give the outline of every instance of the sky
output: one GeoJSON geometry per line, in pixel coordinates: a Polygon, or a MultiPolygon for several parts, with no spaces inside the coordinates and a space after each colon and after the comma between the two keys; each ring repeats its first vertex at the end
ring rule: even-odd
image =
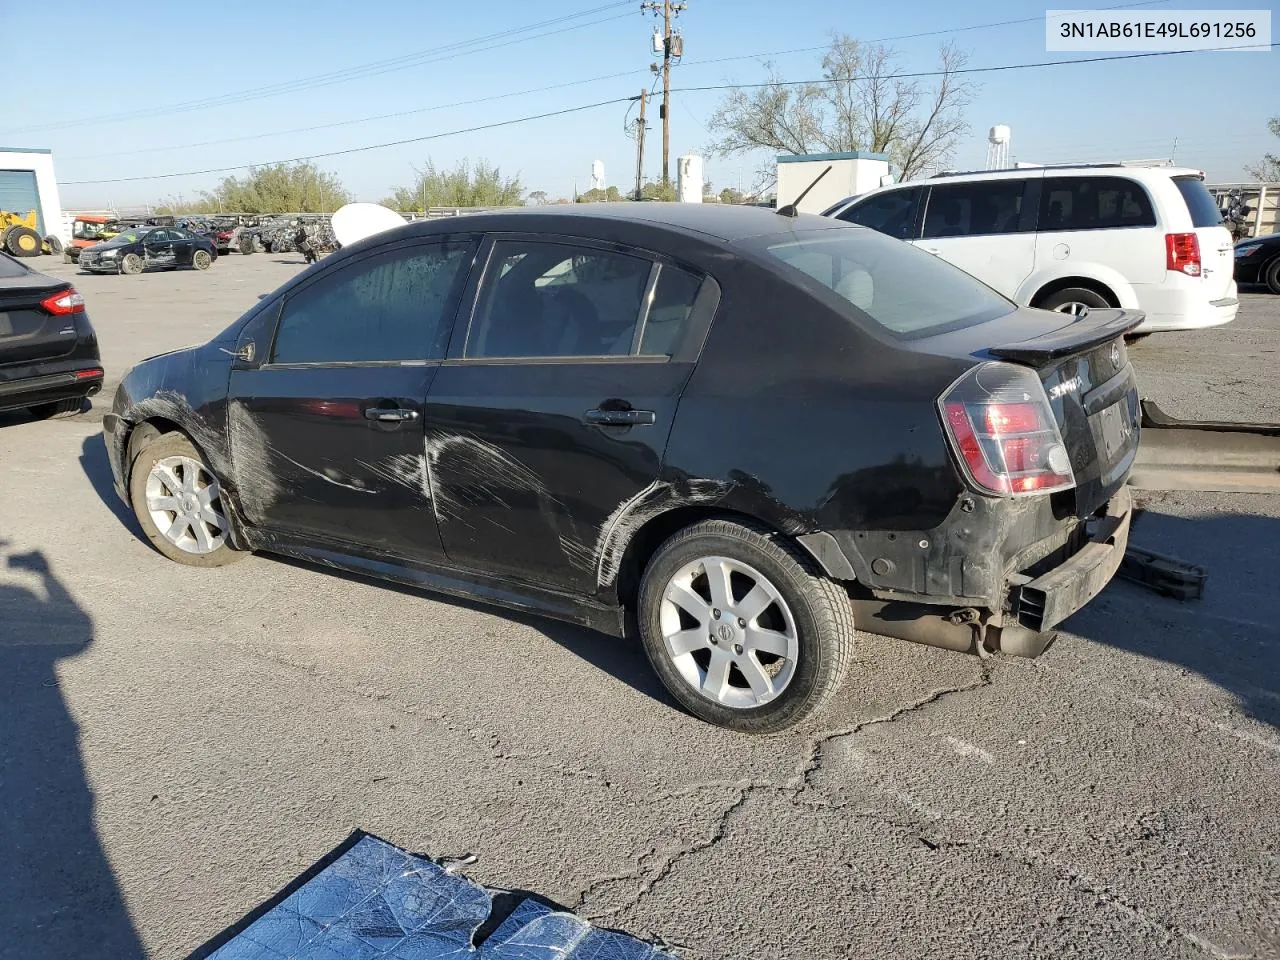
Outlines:
{"type": "MultiPolygon", "coordinates": [[[[9,88],[0,102],[0,146],[52,148],[66,209],[131,205],[194,197],[228,174],[192,172],[285,160],[416,138],[433,139],[316,159],[360,200],[376,201],[415,179],[414,166],[484,159],[555,199],[589,188],[593,160],[604,161],[606,182],[625,189],[634,182],[635,144],[623,127],[632,104],[620,102],[485,130],[457,131],[633,96],[651,85],[653,15],[641,14],[639,1],[557,0],[553,3],[332,0],[153,4],[131,15],[112,4],[56,5],[0,0],[0,31],[7,37],[48,37],[66,57],[62,69],[41,69],[36,82],[9,88]]],[[[1243,167],[1280,146],[1265,127],[1280,77],[1280,47],[1265,53],[1220,52],[976,74],[978,92],[966,115],[971,129],[952,156],[952,169],[983,168],[988,130],[994,123],[1011,126],[1013,159],[1037,162],[1166,158],[1204,170],[1212,183],[1247,179],[1243,167]]],[[[681,88],[762,81],[766,59],[789,81],[820,77],[821,49],[835,31],[892,46],[904,71],[934,70],[944,39],[960,45],[974,67],[1066,60],[1097,55],[1045,53],[1044,5],[1008,0],[963,5],[941,0],[856,5],[844,0],[690,0],[676,22],[684,37],[684,60],[672,71],[671,170],[679,154],[700,153],[713,186],[754,187],[769,154],[720,158],[704,152],[714,136],[706,125],[725,91],[678,92],[681,88]]],[[[644,163],[648,178],[661,172],[661,129],[653,100],[644,163]]],[[[1196,9],[1233,9],[1242,4],[1194,0],[1196,9]]],[[[1150,11],[1179,9],[1167,0],[1140,5],[1150,11]]]]}

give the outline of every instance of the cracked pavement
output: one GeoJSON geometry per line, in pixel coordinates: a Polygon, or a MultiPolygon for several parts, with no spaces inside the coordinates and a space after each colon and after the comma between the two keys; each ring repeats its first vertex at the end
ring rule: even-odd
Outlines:
{"type": "MultiPolygon", "coordinates": [[[[667,700],[638,647],[571,627],[389,587],[263,556],[218,571],[178,567],[149,548],[112,492],[99,436],[102,402],[85,420],[35,423],[8,416],[0,427],[0,917],[0,959],[180,957],[273,894],[358,826],[430,856],[479,855],[467,874],[482,883],[539,892],[602,924],[658,940],[690,958],[996,957],[1269,958],[1280,956],[1280,704],[1280,497],[1145,493],[1134,541],[1209,566],[1205,600],[1184,604],[1117,582],[1069,624],[1039,661],[970,657],[861,634],[853,674],[832,709],[805,730],[770,738],[738,737],[687,718],[667,700]]],[[[77,278],[104,343],[111,382],[135,359],[208,336],[297,268],[287,257],[227,257],[204,274],[77,278]]],[[[1280,394],[1259,344],[1275,344],[1280,299],[1248,294],[1239,322],[1218,332],[1156,336],[1133,347],[1141,379],[1180,414],[1202,405],[1241,419],[1280,418],[1280,394]],[[1178,380],[1178,365],[1220,348],[1257,394],[1244,417],[1211,378],[1178,380]]]]}

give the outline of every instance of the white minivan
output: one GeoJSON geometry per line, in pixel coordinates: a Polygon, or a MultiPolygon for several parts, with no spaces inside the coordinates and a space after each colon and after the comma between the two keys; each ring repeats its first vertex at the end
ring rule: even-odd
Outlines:
{"type": "Polygon", "coordinates": [[[1238,309],[1231,236],[1199,170],[1167,166],[1109,164],[1060,166],[953,174],[881,188],[841,202],[823,213],[857,223],[912,243],[960,267],[1019,304],[1074,313],[1093,307],[1133,307],[1147,313],[1138,333],[1211,327],[1232,321],[1238,309]]]}

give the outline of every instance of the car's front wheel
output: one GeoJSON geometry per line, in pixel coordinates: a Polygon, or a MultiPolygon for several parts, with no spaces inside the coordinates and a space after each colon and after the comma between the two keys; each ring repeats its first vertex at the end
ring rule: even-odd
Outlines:
{"type": "Polygon", "coordinates": [[[172,432],[158,437],[140,449],[133,462],[130,475],[130,500],[136,516],[149,540],[165,556],[180,563],[203,567],[222,566],[243,558],[245,553],[234,548],[229,541],[229,527],[219,482],[194,445],[182,433],[172,432]]]}
{"type": "Polygon", "coordinates": [[[745,733],[773,733],[796,725],[813,713],[838,689],[851,663],[855,632],[848,593],[818,570],[813,560],[785,539],[757,526],[724,520],[705,520],[680,531],[667,540],[649,562],[640,589],[638,616],[642,640],[652,665],[672,695],[688,711],[709,722],[745,733]]]}
{"type": "Polygon", "coordinates": [[[122,259],[120,268],[122,273],[132,275],[136,275],[142,273],[144,266],[144,260],[135,253],[129,253],[122,259]]]}
{"type": "Polygon", "coordinates": [[[198,250],[193,253],[192,263],[193,267],[197,270],[203,271],[208,269],[212,262],[212,258],[208,252],[204,250],[198,250]]]}
{"type": "Polygon", "coordinates": [[[1269,291],[1274,294],[1280,295],[1280,257],[1278,257],[1267,267],[1263,273],[1262,278],[1269,291]]]}

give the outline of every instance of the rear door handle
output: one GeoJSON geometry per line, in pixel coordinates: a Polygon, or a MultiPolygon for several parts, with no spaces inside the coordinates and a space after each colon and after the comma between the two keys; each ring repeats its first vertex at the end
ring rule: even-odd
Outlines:
{"type": "Polygon", "coordinates": [[[398,408],[369,407],[364,410],[365,419],[373,421],[397,423],[416,420],[419,416],[418,411],[412,409],[398,408]]]}
{"type": "Polygon", "coordinates": [[[656,423],[656,413],[650,410],[628,409],[619,410],[598,408],[587,411],[584,415],[584,421],[590,424],[614,426],[651,425],[656,423]]]}

